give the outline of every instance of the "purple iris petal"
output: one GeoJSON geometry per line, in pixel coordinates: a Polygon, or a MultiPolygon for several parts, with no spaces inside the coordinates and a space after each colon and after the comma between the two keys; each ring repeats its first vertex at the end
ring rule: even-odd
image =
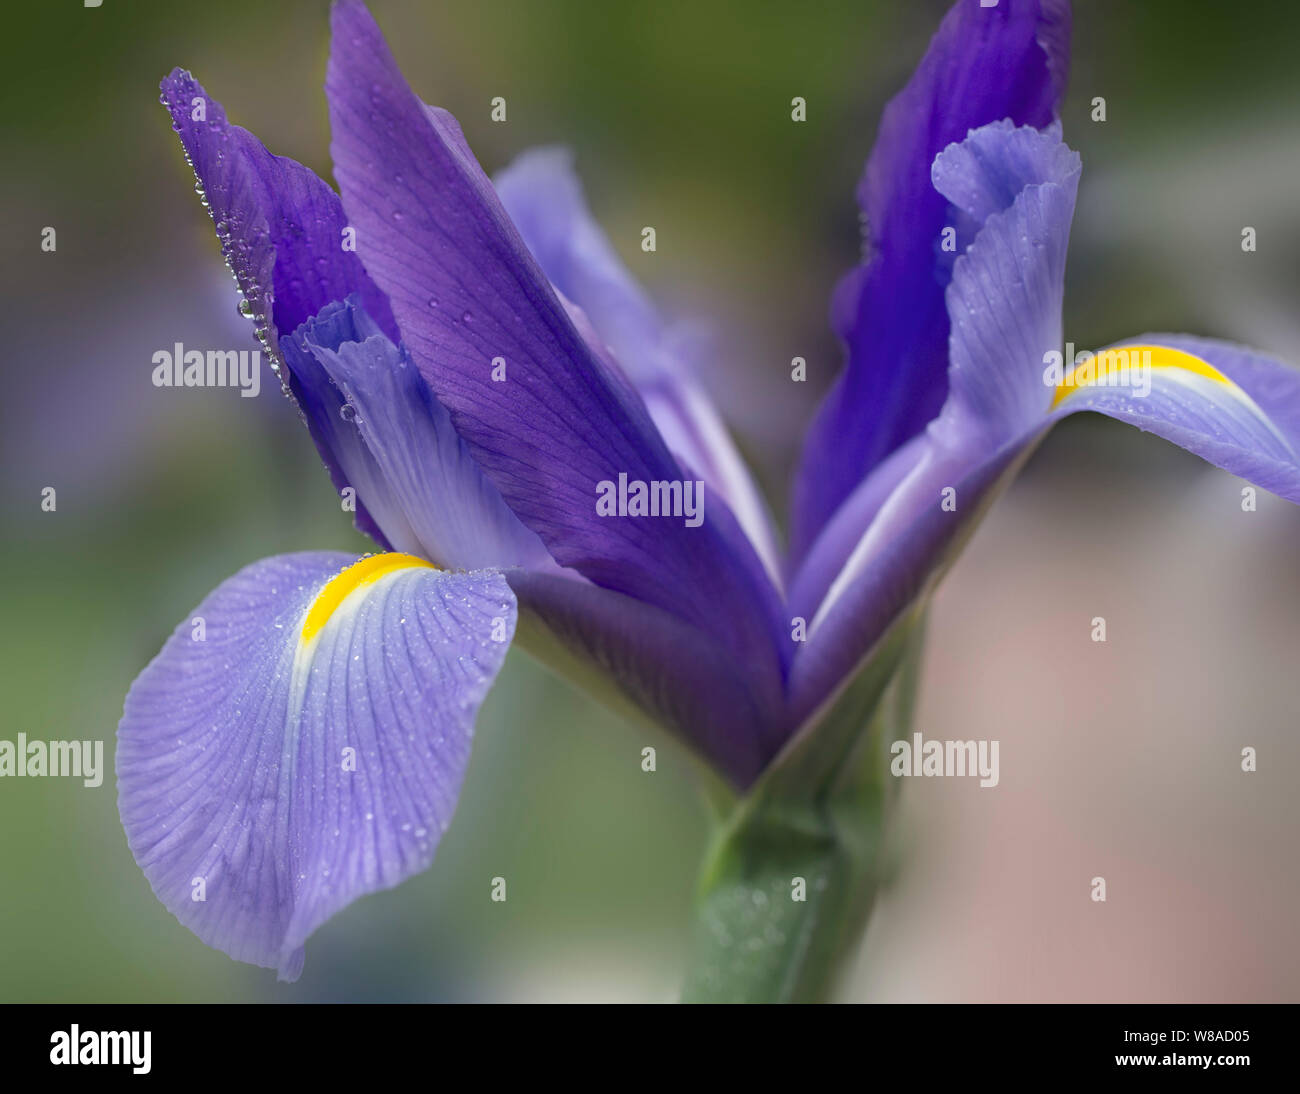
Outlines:
{"type": "Polygon", "coordinates": [[[860,543],[870,548],[825,598],[810,633],[791,666],[789,681],[789,710],[793,728],[824,709],[841,688],[850,681],[892,625],[935,585],[982,514],[985,503],[1014,468],[1025,447],[1034,439],[1031,435],[984,454],[980,460],[969,460],[967,452],[935,449],[927,437],[918,462],[879,513],[860,543]],[[956,513],[941,507],[942,490],[951,486],[959,503],[956,513]]]}
{"type": "Polygon", "coordinates": [[[568,149],[542,148],[524,153],[493,180],[497,194],[528,248],[554,286],[587,315],[599,337],[634,382],[668,447],[687,465],[698,470],[708,486],[729,505],[774,579],[779,576],[778,551],[768,509],[714,406],[649,299],[631,275],[588,210],[568,149]]]}
{"type": "Polygon", "coordinates": [[[1128,385],[1080,387],[1061,403],[1054,417],[1085,410],[1096,411],[1151,432],[1198,455],[1209,462],[1293,502],[1300,503],[1300,370],[1243,347],[1215,340],[1182,335],[1146,334],[1122,344],[1175,348],[1209,364],[1231,381],[1235,388],[1174,369],[1152,369],[1149,393],[1128,385]]]}
{"type": "Polygon", "coordinates": [[[827,706],[899,620],[928,595],[997,494],[1050,426],[1069,412],[1096,410],[1149,430],[1300,503],[1300,374],[1246,349],[1184,336],[1154,335],[1121,346],[1158,357],[1144,390],[1126,357],[1052,387],[1043,368],[1060,346],[1065,259],[1080,164],[1051,122],[1065,85],[1070,24],[1067,0],[960,0],[944,21],[915,76],[888,107],[857,195],[867,221],[867,256],[836,288],[831,319],[850,356],[809,435],[795,491],[793,580],[782,604],[772,527],[760,498],[675,339],[590,216],[566,155],[548,150],[523,156],[492,189],[453,118],[413,96],[364,7],[347,0],[336,5],[328,82],[336,168],[347,205],[307,169],[269,152],[178,69],[162,93],[212,212],[224,253],[337,485],[357,488],[362,529],[411,555],[301,554],[262,560],[224,583],[181,625],[131,688],[118,733],[119,806],[132,851],[165,906],[211,946],[296,978],[308,935],[350,901],[426,868],[455,808],[478,706],[500,668],[520,611],[520,635],[543,660],[684,737],[739,790],[754,783],[791,733],[827,706]],[[698,528],[683,513],[601,515],[603,483],[680,486],[699,474],[709,491],[698,528]],[[424,558],[451,566],[503,565],[508,571],[438,572],[424,558]],[[796,653],[788,629],[795,615],[812,622],[796,653]],[[954,251],[939,246],[946,227],[958,231],[954,251]]]}
{"type": "MultiPolygon", "coordinates": [[[[395,341],[398,333],[386,299],[368,278],[355,252],[343,249],[345,221],[338,196],[308,169],[290,159],[273,155],[249,131],[228,122],[223,109],[189,73],[177,68],[163,82],[161,99],[172,118],[213,219],[225,258],[270,349],[329,303],[355,293],[383,331],[395,341]]],[[[342,455],[333,445],[338,438],[332,421],[341,404],[334,393],[311,386],[291,370],[287,380],[337,490],[353,485],[341,468],[342,455]]],[[[385,546],[389,546],[362,500],[356,511],[358,527],[385,546]]]]}
{"type": "Polygon", "coordinates": [[[386,532],[385,516],[393,509],[416,543],[404,548],[446,567],[522,566],[555,568],[539,538],[520,523],[475,463],[452,426],[447,410],[436,401],[404,350],[394,345],[353,299],[327,306],[320,315],[302,326],[292,340],[313,356],[348,403],[350,420],[340,423],[340,429],[353,430],[371,457],[385,504],[384,510],[371,507],[386,532]]]}
{"type": "Polygon", "coordinates": [[[499,572],[448,574],[420,564],[396,570],[359,587],[340,603],[312,638],[304,639],[304,622],[321,589],[354,560],[343,554],[316,552],[274,557],[252,564],[218,587],[179,627],[130,689],[117,737],[119,808],[132,852],[160,900],[202,940],[240,960],[278,969],[282,979],[295,979],[302,969],[304,940],[324,921],[361,895],[393,886],[430,865],[440,836],[452,817],[467,762],[476,712],[504,659],[517,615],[514,595],[499,572]]]}
{"type": "Polygon", "coordinates": [[[932,185],[979,228],[984,226],[990,217],[1011,207],[1025,187],[1036,184],[1055,183],[1076,189],[1081,167],[1079,156],[1064,143],[1059,122],[1040,129],[1017,126],[1005,119],[972,131],[966,138],[945,148],[935,159],[931,171],[932,185]]]}
{"type": "Polygon", "coordinates": [[[359,3],[339,3],[333,10],[333,45],[327,79],[336,173],[367,270],[388,296],[410,353],[477,461],[524,524],[538,534],[556,560],[600,584],[663,608],[719,638],[752,672],[778,686],[789,638],[777,595],[750,544],[722,499],[707,497],[702,525],[689,528],[681,518],[599,515],[596,504],[601,482],[681,482],[683,472],[660,438],[638,394],[585,342],[517,233],[449,115],[428,112],[404,81],[375,23],[359,3]],[[494,361],[505,370],[505,381],[493,381],[494,361]]]}
{"type": "Polygon", "coordinates": [[[948,147],[934,162],[934,180],[956,207],[984,224],[965,254],[956,261],[946,298],[951,324],[949,394],[941,413],[930,423],[915,461],[874,517],[816,611],[810,635],[791,669],[792,707],[805,717],[847,676],[904,609],[933,580],[1016,460],[1050,425],[1047,412],[1052,393],[1042,382],[1044,354],[1062,345],[1061,318],[1066,252],[1080,168],[1078,157],[1063,146],[1057,127],[1045,132],[1000,122],[972,131],[961,144],[948,147]],[[953,490],[954,509],[943,508],[944,490],[953,490]]]}
{"type": "Polygon", "coordinates": [[[933,184],[960,209],[983,222],[978,236],[956,263],[946,296],[951,332],[948,400],[931,431],[953,432],[949,419],[961,417],[963,428],[977,426],[995,445],[1041,423],[1052,394],[1043,381],[1044,354],[1062,347],[1062,310],[1068,240],[1081,168],[1078,156],[1061,143],[1059,127],[1040,131],[1000,122],[973,131],[963,142],[944,151],[934,162],[933,184]]]}
{"type": "MultiPolygon", "coordinates": [[[[968,253],[957,264],[948,295],[952,334],[950,382],[954,389],[942,418],[962,417],[961,423],[941,422],[897,450],[871,472],[825,527],[792,582],[792,611],[810,618],[835,578],[843,589],[849,579],[840,572],[856,550],[862,563],[860,543],[887,498],[899,533],[913,516],[894,492],[922,462],[937,474],[934,432],[943,424],[939,440],[948,453],[960,453],[977,444],[971,461],[978,463],[1008,439],[1042,429],[1050,393],[1041,382],[1043,352],[1060,346],[1061,304],[1068,233],[1080,168],[1078,157],[1062,143],[1058,125],[1041,131],[1003,121],[972,131],[964,142],[949,146],[932,165],[935,184],[959,212],[983,229],[968,253]]],[[[929,505],[929,490],[957,484],[951,458],[940,463],[949,482],[926,485],[917,496],[929,505]]]]}
{"type": "Polygon", "coordinates": [[[925,434],[918,459],[876,514],[819,606],[809,641],[791,666],[791,704],[797,716],[807,716],[840,684],[915,596],[934,580],[1017,462],[1054,422],[1069,413],[1091,409],[1140,426],[1293,501],[1300,499],[1300,373],[1266,357],[1224,343],[1175,335],[1148,335],[1122,346],[1152,349],[1155,366],[1144,373],[1135,369],[1141,358],[1122,357],[1109,373],[1096,368],[1064,386],[1045,383],[1048,354],[1060,352],[1066,249],[1079,173],[1078,158],[1061,144],[1056,127],[1044,132],[998,123],[974,131],[938,156],[932,173],[937,187],[968,215],[983,222],[976,239],[956,263],[946,297],[951,323],[949,396],[925,434]],[[941,505],[946,488],[954,488],[955,509],[941,505]]]}
{"type": "Polygon", "coordinates": [[[823,529],[799,565],[789,586],[788,603],[792,617],[812,618],[835,578],[839,574],[863,535],[883,506],[924,455],[926,438],[922,434],[903,444],[872,470],[854,492],[846,499],[823,529]]]}
{"type": "Polygon", "coordinates": [[[520,602],[520,639],[530,652],[625,714],[629,703],[690,744],[738,789],[751,784],[786,737],[779,695],[758,691],[751,673],[713,638],[661,609],[610,590],[568,577],[512,569],[506,574],[520,602]],[[529,633],[540,623],[544,633],[529,633]]]}
{"type": "Polygon", "coordinates": [[[792,555],[799,559],[834,512],[876,462],[924,428],[943,404],[947,389],[948,322],[943,297],[951,255],[941,251],[940,236],[949,223],[947,201],[930,186],[930,164],[945,146],[964,137],[968,130],[1006,117],[1021,125],[1040,127],[1050,123],[1062,95],[1068,62],[1070,11],[1064,0],[1006,0],[990,8],[977,0],[961,0],[946,16],[909,84],[887,107],[857,195],[866,222],[865,261],[836,288],[831,323],[848,348],[848,364],[820,408],[806,441],[796,485],[792,521],[792,555]]]}
{"type": "Polygon", "coordinates": [[[420,540],[407,517],[405,509],[355,422],[353,409],[318,358],[320,352],[306,341],[309,330],[315,340],[334,348],[359,338],[354,321],[355,311],[339,301],[326,306],[319,315],[279,339],[279,353],[292,378],[297,400],[320,452],[328,454],[330,471],[337,490],[354,489],[356,510],[367,519],[362,529],[388,549],[418,554],[422,552],[420,540]]]}
{"type": "Polygon", "coordinates": [[[1098,411],[1155,433],[1228,470],[1295,501],[1300,499],[1300,375],[1286,366],[1238,346],[1173,335],[1152,335],[1122,344],[1135,348],[1134,365],[1142,365],[1143,346],[1152,350],[1149,374],[1129,369],[1126,355],[1094,384],[1078,378],[1070,363],[1061,362],[1077,383],[1064,393],[1044,382],[1045,354],[1061,347],[1061,312],[1067,239],[1078,175],[1078,158],[1061,143],[1057,131],[1016,130],[1003,122],[974,132],[936,159],[933,174],[936,187],[984,225],[976,242],[957,264],[947,298],[953,329],[950,398],[936,426],[951,430],[950,418],[975,421],[996,444],[1037,431],[1044,423],[1082,410],[1098,411]],[[1160,354],[1164,346],[1192,355],[1186,362],[1160,354]]]}

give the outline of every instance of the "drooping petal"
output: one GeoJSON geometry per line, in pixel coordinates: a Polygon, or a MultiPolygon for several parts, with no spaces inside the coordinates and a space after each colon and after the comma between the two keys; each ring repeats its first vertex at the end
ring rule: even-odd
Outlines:
{"type": "MultiPolygon", "coordinates": [[[[338,196],[308,169],[290,159],[273,155],[249,131],[228,122],[223,109],[188,72],[177,68],[163,81],[161,101],[168,109],[213,220],[222,251],[269,352],[278,353],[279,341],[330,303],[356,293],[366,310],[390,339],[397,340],[397,330],[387,301],[366,275],[354,249],[344,249],[346,223],[338,196]]],[[[337,491],[349,486],[358,489],[357,522],[361,530],[387,547],[392,545],[367,509],[367,497],[341,467],[347,455],[335,446],[350,443],[350,434],[339,434],[334,421],[342,404],[334,391],[311,385],[311,378],[291,370],[283,379],[302,412],[337,491]]]]}
{"type": "Polygon", "coordinates": [[[426,109],[405,83],[377,27],[362,5],[344,1],[333,8],[333,44],[327,79],[336,173],[367,270],[389,297],[407,349],[477,461],[519,518],[541,538],[556,561],[600,584],[666,609],[720,638],[752,672],[777,680],[788,641],[776,593],[734,516],[720,498],[708,497],[702,524],[688,527],[681,518],[599,515],[602,482],[679,483],[684,476],[631,385],[585,341],[517,233],[450,116],[426,109]]]}
{"type": "Polygon", "coordinates": [[[770,514],[713,403],[676,348],[652,302],[632,276],[589,211],[567,148],[538,148],[522,154],[493,180],[497,194],[524,242],[556,289],[585,313],[597,334],[639,390],[652,418],[671,450],[687,465],[696,469],[709,487],[729,505],[774,579],[779,580],[778,554],[770,514]]]}
{"type": "Polygon", "coordinates": [[[1289,500],[1300,503],[1300,370],[1245,348],[1214,340],[1179,335],[1149,334],[1103,350],[1092,360],[1079,363],[1052,397],[1053,419],[1083,410],[1094,410],[1154,433],[1198,455],[1213,464],[1289,500]]]}
{"type": "Polygon", "coordinates": [[[276,968],[285,980],[301,972],[304,941],[320,924],[361,895],[392,886],[428,867],[453,813],[468,759],[476,711],[503,662],[516,620],[515,596],[499,571],[446,574],[411,556],[388,554],[364,558],[321,552],[279,556],[254,563],[218,587],[177,629],[130,689],[118,733],[117,762],[120,812],[131,850],[161,902],[204,941],[241,961],[276,968]]]}
{"type": "Polygon", "coordinates": [[[1041,128],[1051,121],[1062,96],[1068,64],[1070,16],[1067,0],[1005,0],[988,8],[976,0],[960,0],[946,16],[909,84],[887,107],[857,195],[866,223],[864,263],[849,273],[835,291],[831,323],[848,348],[848,364],[826,398],[808,435],[796,484],[792,528],[792,554],[799,559],[843,500],[855,489],[867,471],[907,439],[921,431],[943,404],[947,389],[948,320],[943,298],[954,254],[941,246],[943,229],[963,225],[949,220],[947,201],[930,186],[930,167],[937,153],[972,129],[1007,117],[1017,124],[1041,128]]]}
{"type": "Polygon", "coordinates": [[[461,568],[518,566],[555,568],[538,537],[522,525],[472,459],[445,410],[432,395],[404,349],[394,345],[353,298],[327,306],[320,315],[304,324],[291,338],[303,353],[312,355],[346,401],[350,413],[338,428],[353,430],[371,458],[386,507],[398,511],[415,544],[403,547],[442,566],[461,568]]]}

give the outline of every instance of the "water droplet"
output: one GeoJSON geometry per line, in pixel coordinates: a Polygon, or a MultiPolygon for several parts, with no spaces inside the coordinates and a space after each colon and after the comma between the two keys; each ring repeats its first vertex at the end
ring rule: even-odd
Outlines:
{"type": "Polygon", "coordinates": [[[339,410],[340,417],[344,420],[350,422],[355,420],[356,412],[354,407],[348,403],[344,403],[339,410]]]}
{"type": "Polygon", "coordinates": [[[472,313],[467,310],[462,314],[462,321],[468,324],[472,321],[473,317],[472,313]]]}

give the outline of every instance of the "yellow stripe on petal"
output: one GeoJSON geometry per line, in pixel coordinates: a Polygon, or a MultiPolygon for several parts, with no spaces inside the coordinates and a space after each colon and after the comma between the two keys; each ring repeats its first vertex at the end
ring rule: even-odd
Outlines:
{"type": "Polygon", "coordinates": [[[1134,369],[1168,370],[1201,377],[1224,385],[1241,398],[1247,398],[1237,385],[1217,369],[1195,355],[1169,347],[1154,345],[1129,345],[1113,347],[1099,352],[1093,358],[1078,365],[1056,388],[1050,409],[1054,410],[1070,395],[1085,388],[1097,386],[1125,386],[1122,374],[1134,369]]]}
{"type": "Polygon", "coordinates": [[[321,630],[339,607],[351,594],[393,572],[416,567],[438,569],[427,561],[412,555],[398,552],[391,552],[366,556],[339,573],[324,586],[313,602],[303,623],[301,639],[304,643],[310,642],[321,630]]]}

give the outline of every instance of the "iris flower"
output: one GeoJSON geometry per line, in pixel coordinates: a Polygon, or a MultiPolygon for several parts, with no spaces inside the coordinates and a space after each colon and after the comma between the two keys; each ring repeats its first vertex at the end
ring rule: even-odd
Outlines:
{"type": "Polygon", "coordinates": [[[327,80],[336,191],[298,163],[272,155],[179,68],[162,83],[163,96],[249,313],[337,488],[356,498],[356,523],[380,548],[364,558],[312,551],[256,561],[219,586],[183,621],[129,691],[118,735],[119,808],[132,851],[161,902],[208,945],[296,979],[310,934],[349,902],[428,868],[457,803],[478,709],[515,637],[547,663],[689,743],[725,812],[702,876],[690,995],[705,998],[808,998],[873,884],[864,862],[882,781],[869,742],[903,684],[928,595],[990,503],[1056,420],[1094,410],[1153,432],[1287,499],[1300,502],[1300,374],[1250,350],[1208,339],[1146,333],[1080,364],[1046,367],[1062,349],[1063,274],[1080,167],[1056,120],[1067,71],[1071,15],[1065,0],[960,0],[944,19],[912,79],[886,109],[857,194],[865,220],[864,259],[836,287],[830,311],[848,362],[809,430],[795,485],[788,551],[694,370],[688,341],[661,317],[591,218],[565,152],[531,151],[490,182],[453,117],[416,97],[361,3],[336,3],[327,80]],[[703,484],[702,520],[598,504],[610,482],[664,486],[703,484]],[[792,878],[809,886],[803,901],[790,900],[792,878]]]}

